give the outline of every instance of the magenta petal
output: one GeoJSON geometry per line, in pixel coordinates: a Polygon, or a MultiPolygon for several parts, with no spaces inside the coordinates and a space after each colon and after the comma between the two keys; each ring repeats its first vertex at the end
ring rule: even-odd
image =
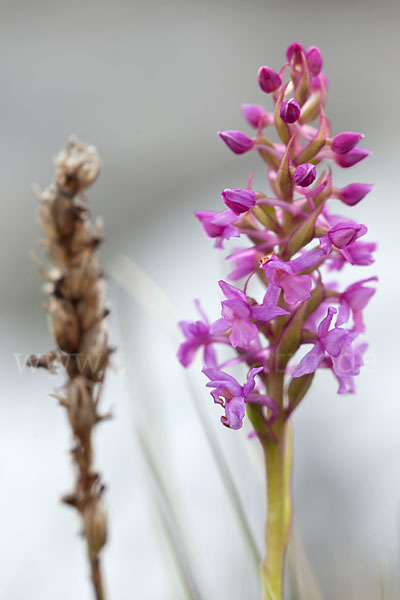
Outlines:
{"type": "Polygon", "coordinates": [[[255,324],[246,321],[242,319],[235,319],[232,326],[232,332],[229,339],[233,348],[244,348],[248,347],[251,342],[256,338],[258,334],[258,330],[255,324]]]}
{"type": "Polygon", "coordinates": [[[294,304],[300,301],[303,301],[310,298],[310,292],[312,284],[311,276],[307,275],[286,275],[281,278],[281,283],[284,294],[284,300],[289,304],[294,304]]]}
{"type": "Polygon", "coordinates": [[[294,175],[294,179],[297,186],[303,187],[307,187],[313,183],[316,177],[316,168],[314,164],[310,163],[305,163],[298,166],[295,171],[294,175]]]}
{"type": "Polygon", "coordinates": [[[290,275],[293,273],[292,268],[292,263],[283,261],[274,256],[264,264],[261,264],[261,268],[265,269],[266,276],[270,283],[278,285],[281,277],[285,273],[290,275]]]}
{"type": "Polygon", "coordinates": [[[225,204],[231,211],[237,215],[244,213],[255,206],[255,194],[252,190],[232,189],[226,189],[221,193],[222,197],[225,204]]]}
{"type": "Polygon", "coordinates": [[[256,367],[251,369],[247,381],[243,387],[243,395],[246,400],[249,393],[252,392],[255,386],[255,376],[262,371],[263,371],[263,367],[256,367]]]}
{"type": "Polygon", "coordinates": [[[179,347],[177,354],[179,360],[184,367],[189,366],[193,360],[198,349],[203,345],[206,347],[209,342],[209,324],[206,315],[201,310],[199,303],[196,301],[196,305],[200,313],[204,320],[205,321],[197,321],[193,322],[183,321],[179,322],[180,328],[186,339],[179,347]]]}
{"type": "Polygon", "coordinates": [[[270,93],[276,90],[281,86],[282,81],[278,73],[277,73],[272,69],[266,66],[261,66],[258,72],[258,82],[261,89],[263,91],[266,93],[270,93]]]}
{"type": "Polygon", "coordinates": [[[222,291],[227,299],[237,299],[242,301],[243,302],[247,303],[247,298],[243,291],[222,280],[221,279],[218,283],[222,291]]]}
{"type": "Polygon", "coordinates": [[[213,368],[209,367],[211,368],[204,368],[203,367],[202,372],[211,380],[210,383],[205,384],[209,387],[211,382],[223,380],[234,381],[236,380],[233,377],[217,368],[213,368]]]}
{"type": "Polygon", "coordinates": [[[376,292],[375,288],[368,287],[364,287],[364,284],[374,281],[377,281],[377,277],[370,277],[370,278],[359,281],[351,285],[344,291],[342,295],[350,305],[353,310],[362,310],[367,304],[372,295],[376,292]]]}
{"type": "Polygon", "coordinates": [[[221,417],[221,422],[228,427],[234,430],[237,430],[241,428],[243,423],[243,419],[245,415],[245,403],[243,397],[235,397],[227,402],[225,410],[225,416],[221,417]]]}
{"type": "Polygon", "coordinates": [[[228,392],[230,396],[241,395],[242,391],[242,388],[235,378],[227,373],[216,368],[206,367],[202,371],[210,380],[206,385],[206,387],[212,387],[216,388],[215,392],[219,395],[226,397],[228,392]]]}
{"type": "Polygon", "coordinates": [[[204,348],[204,363],[206,367],[211,367],[215,368],[217,365],[217,359],[215,350],[212,344],[207,344],[204,348]]]}
{"type": "Polygon", "coordinates": [[[272,414],[268,419],[269,426],[273,424],[279,414],[279,408],[276,402],[270,396],[254,393],[249,396],[246,401],[249,403],[260,405],[269,408],[272,414]]]}
{"type": "Polygon", "coordinates": [[[236,317],[239,317],[248,321],[250,317],[250,309],[249,305],[241,300],[237,299],[230,299],[222,302],[222,316],[228,320],[231,320],[236,317]]]}
{"type": "Polygon", "coordinates": [[[241,104],[241,110],[242,114],[249,124],[255,128],[261,128],[266,126],[269,122],[269,118],[267,114],[263,108],[259,105],[247,104],[241,104]]]}
{"type": "Polygon", "coordinates": [[[325,335],[321,340],[326,351],[330,356],[337,357],[340,353],[349,336],[349,332],[343,329],[338,328],[334,328],[325,335]]]}
{"type": "Polygon", "coordinates": [[[373,185],[355,183],[347,186],[339,190],[339,198],[346,204],[350,206],[354,206],[364,198],[374,187],[373,185]]]}
{"type": "Polygon", "coordinates": [[[344,300],[342,300],[340,304],[337,318],[336,322],[336,326],[338,327],[343,324],[347,323],[350,317],[350,307],[348,303],[344,300]]]}
{"type": "Polygon", "coordinates": [[[298,273],[305,270],[310,268],[316,266],[321,259],[325,256],[325,252],[321,248],[316,248],[307,252],[306,252],[300,257],[290,261],[291,268],[293,273],[298,273]]]}
{"type": "Polygon", "coordinates": [[[332,358],[332,367],[335,374],[339,377],[345,378],[360,374],[360,368],[363,364],[363,353],[367,347],[366,343],[358,346],[350,343],[344,346],[337,357],[332,358]]]}
{"type": "Polygon", "coordinates": [[[354,327],[356,331],[363,332],[365,329],[362,312],[365,307],[376,290],[373,288],[362,285],[364,284],[378,279],[376,277],[372,277],[365,280],[360,281],[348,287],[341,295],[341,305],[347,305],[352,310],[353,314],[354,327]]]}
{"type": "Polygon", "coordinates": [[[230,210],[227,210],[220,213],[209,211],[198,211],[194,214],[199,220],[207,236],[211,238],[217,238],[217,246],[221,248],[223,239],[229,239],[232,237],[240,237],[238,229],[231,224],[237,220],[237,216],[230,210]]]}
{"type": "Polygon", "coordinates": [[[320,247],[319,249],[324,252],[323,253],[327,255],[331,253],[332,247],[332,243],[328,235],[327,235],[320,237],[320,247]]]}
{"type": "Polygon", "coordinates": [[[308,374],[315,372],[324,357],[324,352],[322,346],[319,342],[316,342],[314,346],[301,360],[294,370],[292,377],[295,378],[308,374]]]}
{"type": "Polygon", "coordinates": [[[308,49],[306,53],[306,59],[309,72],[312,78],[316,76],[321,72],[323,60],[322,62],[322,55],[320,49],[314,46],[308,49]]]}
{"type": "Polygon", "coordinates": [[[228,130],[230,131],[218,132],[219,137],[223,140],[230,150],[231,150],[236,154],[242,154],[252,149],[254,144],[252,139],[247,136],[241,132],[233,130],[228,130]]]}
{"type": "Polygon", "coordinates": [[[345,251],[347,260],[352,264],[363,266],[368,266],[372,264],[375,260],[372,254],[376,249],[377,245],[373,242],[367,242],[357,241],[347,247],[345,251]]]}
{"type": "Polygon", "coordinates": [[[263,305],[271,306],[275,306],[278,302],[280,297],[281,292],[281,288],[279,286],[272,284],[274,283],[269,283],[268,287],[263,299],[263,305]]]}
{"type": "Polygon", "coordinates": [[[335,153],[340,154],[346,154],[355,147],[360,140],[364,138],[363,134],[352,132],[344,132],[334,137],[332,143],[332,149],[335,153]]]}
{"type": "Polygon", "coordinates": [[[327,310],[327,313],[325,317],[320,323],[318,327],[318,335],[321,339],[322,338],[328,333],[333,317],[337,312],[336,308],[330,306],[327,310]]]}
{"type": "Polygon", "coordinates": [[[336,226],[329,231],[328,236],[333,245],[334,245],[338,248],[343,248],[354,242],[357,238],[357,227],[353,224],[340,223],[338,226],[336,226]]]}
{"type": "Polygon", "coordinates": [[[345,154],[339,155],[341,154],[335,154],[335,159],[338,165],[344,168],[348,168],[356,164],[371,155],[371,152],[363,148],[359,148],[357,147],[350,151],[345,154]]]}
{"type": "MultiPolygon", "coordinates": [[[[225,210],[225,211],[213,213],[212,223],[217,226],[222,227],[227,225],[231,225],[233,223],[237,220],[237,216],[231,211],[229,210],[225,210]]],[[[196,213],[196,215],[198,214],[200,213],[196,213]]]]}
{"type": "Polygon", "coordinates": [[[344,394],[353,393],[355,392],[355,388],[354,381],[352,376],[346,377],[342,377],[338,375],[335,373],[339,386],[337,392],[337,393],[341,395],[344,394]]]}
{"type": "Polygon", "coordinates": [[[365,287],[361,287],[356,290],[345,292],[345,297],[347,301],[351,307],[354,311],[359,311],[365,308],[368,303],[370,299],[374,294],[376,290],[373,288],[365,287]]]}
{"type": "Polygon", "coordinates": [[[257,254],[257,248],[251,248],[247,249],[241,249],[234,251],[231,255],[227,257],[227,260],[234,260],[235,267],[232,272],[228,275],[228,279],[232,281],[236,281],[249,274],[255,270],[255,258],[257,254]]]}
{"type": "Polygon", "coordinates": [[[286,52],[286,57],[288,61],[288,62],[292,62],[295,64],[301,64],[302,60],[302,54],[304,51],[304,49],[301,43],[296,41],[289,45],[286,52]]]}
{"type": "Polygon", "coordinates": [[[194,303],[196,308],[203,321],[207,326],[209,325],[209,321],[207,316],[203,309],[199,300],[195,298],[194,303]]]}
{"type": "Polygon", "coordinates": [[[329,83],[325,73],[321,72],[319,75],[312,77],[311,84],[311,88],[313,91],[317,90],[321,90],[325,93],[327,91],[329,83]]]}
{"type": "Polygon", "coordinates": [[[290,314],[288,311],[278,306],[266,305],[259,306],[255,306],[251,308],[251,312],[252,318],[256,321],[263,321],[267,322],[279,316],[282,316],[290,314]]]}
{"type": "Polygon", "coordinates": [[[298,102],[294,97],[283,102],[280,107],[280,116],[283,121],[287,123],[293,123],[298,120],[301,111],[300,106],[298,102]]]}
{"type": "Polygon", "coordinates": [[[188,367],[193,361],[200,344],[192,340],[181,343],[178,349],[177,356],[179,361],[183,367],[188,367]]]}
{"type": "Polygon", "coordinates": [[[223,318],[221,318],[211,324],[210,329],[210,333],[213,335],[220,335],[224,333],[229,329],[231,328],[231,322],[223,318]]]}

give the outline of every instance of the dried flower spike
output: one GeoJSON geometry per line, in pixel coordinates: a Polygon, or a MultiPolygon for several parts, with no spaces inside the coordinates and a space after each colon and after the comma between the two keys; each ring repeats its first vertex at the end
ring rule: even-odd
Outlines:
{"type": "Polygon", "coordinates": [[[51,282],[50,296],[47,306],[54,338],[57,345],[57,351],[43,357],[31,357],[30,364],[53,370],[56,362],[65,369],[67,379],[63,394],[57,398],[66,409],[74,441],[71,453],[77,474],[74,491],[64,496],[65,503],[75,507],[81,516],[88,550],[92,579],[97,600],[104,600],[105,596],[100,566],[100,552],[106,541],[107,527],[102,498],[104,488],[99,475],[93,468],[92,436],[94,428],[105,416],[98,412],[99,398],[108,365],[110,352],[104,319],[108,311],[104,308],[104,281],[96,250],[102,238],[101,226],[91,224],[89,210],[82,197],[82,192],[96,180],[100,169],[100,160],[96,149],[72,138],[56,159],[56,174],[54,183],[40,195],[39,222],[44,234],[43,242],[53,266],[45,278],[51,282]]]}

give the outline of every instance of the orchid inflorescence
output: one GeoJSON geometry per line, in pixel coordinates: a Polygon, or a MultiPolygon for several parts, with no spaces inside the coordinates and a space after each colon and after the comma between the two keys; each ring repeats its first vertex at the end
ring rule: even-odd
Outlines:
{"type": "Polygon", "coordinates": [[[198,304],[202,320],[179,323],[185,338],[178,351],[179,361],[187,368],[200,348],[204,349],[204,373],[209,380],[207,384],[215,401],[224,408],[223,424],[233,429],[241,428],[247,403],[261,406],[263,418],[270,431],[279,414],[288,417],[305,395],[318,368],[330,369],[338,382],[340,394],[354,392],[353,376],[359,373],[366,345],[359,337],[365,330],[362,312],[375,290],[369,285],[376,277],[360,280],[340,292],[335,283],[324,281],[329,272],[342,270],[345,264],[367,266],[373,262],[374,243],[361,241],[367,230],[366,226],[334,214],[338,201],[353,207],[372,190],[372,185],[352,183],[341,189],[334,187],[330,162],[347,169],[369,156],[370,152],[357,146],[364,135],[348,131],[331,137],[330,123],[324,113],[328,82],[322,70],[322,55],[316,46],[306,51],[299,42],[289,45],[286,55],[287,61],[278,73],[265,65],[258,70],[258,82],[261,90],[270,95],[274,103],[274,112],[266,112],[262,106],[245,104],[241,108],[242,114],[255,133],[252,138],[239,131],[219,131],[219,136],[232,152],[239,155],[255,150],[266,164],[271,194],[252,190],[252,173],[245,189],[223,189],[221,196],[226,209],[220,212],[200,211],[195,213],[208,237],[215,239],[215,246],[220,249],[229,238],[246,238],[250,245],[233,251],[227,258],[235,266],[227,278],[233,283],[245,278],[244,286],[238,287],[224,281],[218,282],[223,294],[221,317],[211,324],[198,304]],[[268,395],[268,375],[273,372],[283,373],[285,394],[282,402],[268,395]],[[225,371],[226,366],[243,362],[249,369],[249,376],[243,386],[225,371]],[[248,294],[249,282],[255,274],[267,289],[260,302],[248,294]],[[219,344],[230,346],[236,354],[236,359],[223,363],[218,362],[215,347],[219,344]],[[276,144],[265,133],[274,126],[279,140],[276,144]],[[312,348],[296,360],[296,354],[305,344],[312,348]]]}

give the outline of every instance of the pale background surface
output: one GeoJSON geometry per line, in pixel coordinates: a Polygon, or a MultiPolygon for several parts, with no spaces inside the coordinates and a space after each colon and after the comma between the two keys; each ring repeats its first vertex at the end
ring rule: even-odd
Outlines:
{"type": "MultiPolygon", "coordinates": [[[[237,158],[216,138],[217,129],[246,129],[239,112],[239,103],[268,101],[257,86],[256,75],[259,65],[281,66],[287,44],[297,39],[321,47],[330,84],[328,110],[335,133],[348,129],[366,133],[365,146],[373,150],[373,157],[350,172],[341,171],[336,182],[376,182],[376,190],[352,212],[353,217],[368,225],[370,239],[380,241],[378,260],[367,274],[380,274],[379,292],[367,312],[372,365],[359,377],[356,397],[337,397],[335,381],[321,374],[295,418],[295,518],[326,599],[378,599],[379,560],[387,561],[394,599],[399,596],[400,410],[398,391],[399,280],[398,115],[399,4],[394,2],[205,2],[71,1],[67,3],[2,1],[0,29],[0,135],[1,178],[0,263],[2,383],[0,415],[0,597],[6,600],[63,600],[91,598],[76,515],[58,503],[59,495],[69,489],[71,478],[67,453],[69,439],[63,412],[47,395],[60,381],[42,373],[19,373],[14,355],[45,351],[51,346],[41,305],[40,278],[26,255],[39,237],[31,184],[48,185],[52,176],[51,160],[72,132],[97,145],[105,165],[100,179],[89,195],[94,213],[104,215],[107,234],[102,256],[111,273],[118,253],[129,255],[163,290],[181,318],[195,318],[192,299],[200,296],[211,317],[216,318],[220,296],[215,282],[227,272],[223,259],[203,236],[192,212],[196,209],[218,209],[221,188],[242,186],[253,167],[258,169],[256,183],[262,186],[263,170],[255,155],[237,158]]],[[[153,449],[158,452],[164,475],[169,479],[204,599],[258,599],[257,581],[195,413],[185,379],[166,333],[110,278],[112,340],[121,349],[115,360],[119,368],[109,379],[103,404],[115,408],[116,418],[99,429],[97,463],[110,487],[107,497],[112,536],[105,555],[105,569],[111,600],[179,600],[185,598],[153,504],[133,425],[146,422],[153,449]]],[[[253,442],[218,425],[219,413],[201,384],[197,390],[236,478],[254,531],[263,520],[263,488],[253,442]]],[[[191,377],[203,383],[194,366],[191,377]]]]}

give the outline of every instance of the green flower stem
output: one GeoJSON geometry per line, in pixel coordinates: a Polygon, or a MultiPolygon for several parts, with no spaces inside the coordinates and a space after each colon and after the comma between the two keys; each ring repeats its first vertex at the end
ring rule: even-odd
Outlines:
{"type": "Polygon", "coordinates": [[[282,421],[275,429],[278,443],[270,442],[263,444],[267,476],[267,514],[266,537],[266,555],[261,567],[261,574],[264,588],[265,600],[281,600],[283,596],[283,585],[284,563],[289,538],[291,519],[291,500],[290,487],[291,465],[291,436],[290,425],[282,421]]]}
{"type": "MultiPolygon", "coordinates": [[[[263,416],[261,407],[248,405],[248,415],[260,440],[264,454],[266,470],[267,496],[267,519],[265,536],[266,546],[266,554],[260,568],[264,594],[264,600],[283,600],[283,581],[285,556],[289,539],[291,520],[291,463],[292,455],[290,426],[281,412],[273,427],[272,436],[263,416]]],[[[282,408],[283,400],[283,376],[278,373],[269,373],[267,383],[268,393],[282,408]]]]}

